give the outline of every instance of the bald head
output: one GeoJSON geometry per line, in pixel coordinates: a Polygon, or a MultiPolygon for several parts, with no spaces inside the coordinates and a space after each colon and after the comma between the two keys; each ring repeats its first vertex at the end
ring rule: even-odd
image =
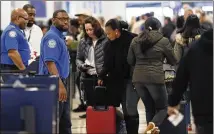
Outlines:
{"type": "Polygon", "coordinates": [[[17,17],[22,16],[26,16],[27,15],[26,11],[20,8],[16,8],[18,9],[14,9],[11,14],[11,21],[15,20],[17,17]]]}
{"type": "Polygon", "coordinates": [[[22,29],[25,29],[26,25],[26,24],[28,21],[28,15],[25,10],[24,10],[20,8],[16,8],[18,9],[14,9],[11,14],[11,22],[15,23],[17,25],[22,29]]]}

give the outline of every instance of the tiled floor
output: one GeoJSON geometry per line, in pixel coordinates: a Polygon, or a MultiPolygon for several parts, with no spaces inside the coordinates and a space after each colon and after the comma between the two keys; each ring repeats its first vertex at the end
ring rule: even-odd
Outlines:
{"type": "MultiPolygon", "coordinates": [[[[86,133],[86,123],[85,119],[80,119],[79,116],[80,115],[84,114],[84,112],[80,113],[72,113],[74,112],[71,113],[72,119],[72,133],[77,134],[86,133]]],[[[145,112],[143,103],[141,102],[143,101],[139,101],[139,105],[138,105],[140,117],[140,120],[139,133],[142,133],[146,126],[145,112]]],[[[76,108],[79,102],[77,99],[73,99],[73,108],[76,108]]],[[[190,131],[192,132],[189,132],[189,134],[195,134],[194,131],[190,131]]]]}

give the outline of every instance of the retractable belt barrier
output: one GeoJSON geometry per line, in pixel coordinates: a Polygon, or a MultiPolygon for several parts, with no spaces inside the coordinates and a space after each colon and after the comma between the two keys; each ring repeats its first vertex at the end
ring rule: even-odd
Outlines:
{"type": "Polygon", "coordinates": [[[1,118],[0,117],[1,123],[1,127],[0,131],[5,134],[10,133],[21,133],[25,134],[32,133],[58,133],[59,116],[58,115],[58,77],[42,76],[30,76],[26,77],[24,76],[20,77],[20,75],[11,75],[1,86],[1,108],[0,112],[1,118]]]}

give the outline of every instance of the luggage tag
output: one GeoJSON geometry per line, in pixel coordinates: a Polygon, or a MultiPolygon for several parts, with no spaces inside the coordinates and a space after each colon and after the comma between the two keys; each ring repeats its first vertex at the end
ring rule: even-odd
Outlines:
{"type": "Polygon", "coordinates": [[[168,119],[175,127],[179,125],[179,123],[183,120],[184,116],[177,110],[175,110],[175,113],[177,114],[174,114],[168,117],[168,119]]]}

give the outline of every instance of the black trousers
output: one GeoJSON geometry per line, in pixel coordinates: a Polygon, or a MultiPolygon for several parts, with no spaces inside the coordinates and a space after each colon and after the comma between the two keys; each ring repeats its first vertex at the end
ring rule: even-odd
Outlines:
{"type": "Polygon", "coordinates": [[[69,134],[73,133],[71,131],[71,125],[72,127],[70,113],[71,112],[70,109],[70,92],[68,88],[67,87],[67,81],[66,79],[62,79],[62,83],[63,82],[65,87],[67,90],[67,101],[65,102],[59,102],[59,120],[60,118],[59,125],[59,134],[69,134]]]}
{"type": "Polygon", "coordinates": [[[8,74],[15,74],[15,71],[17,74],[19,70],[17,66],[16,68],[16,65],[10,65],[4,64],[0,64],[1,69],[0,67],[1,73],[1,81],[2,83],[8,80],[8,74]],[[6,71],[8,72],[3,72],[6,71]]]}
{"type": "Polygon", "coordinates": [[[213,123],[209,123],[207,124],[202,125],[196,124],[196,126],[197,134],[213,134],[213,123]]]}

